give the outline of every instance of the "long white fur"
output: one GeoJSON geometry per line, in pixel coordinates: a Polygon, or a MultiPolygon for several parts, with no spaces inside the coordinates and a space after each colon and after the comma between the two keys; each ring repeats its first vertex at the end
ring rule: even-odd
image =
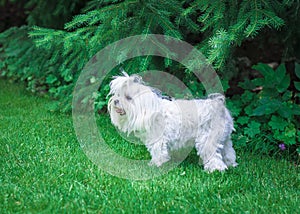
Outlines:
{"type": "Polygon", "coordinates": [[[200,158],[199,162],[204,164],[204,169],[210,172],[217,170],[221,171],[225,170],[230,166],[237,167],[235,150],[233,149],[230,136],[233,130],[233,119],[224,104],[225,100],[224,96],[220,94],[210,94],[207,99],[183,100],[173,100],[163,99],[155,93],[151,87],[145,85],[141,77],[134,75],[130,76],[124,72],[122,76],[118,76],[113,79],[110,84],[110,93],[111,97],[108,104],[108,108],[112,123],[123,132],[128,133],[133,133],[142,140],[150,153],[152,158],[150,163],[159,167],[160,166],[171,159],[171,151],[194,145],[200,158]]]}

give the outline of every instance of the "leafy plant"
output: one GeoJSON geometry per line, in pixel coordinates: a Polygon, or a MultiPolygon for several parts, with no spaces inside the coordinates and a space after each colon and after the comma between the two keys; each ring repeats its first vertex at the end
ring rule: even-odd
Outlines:
{"type": "MultiPolygon", "coordinates": [[[[275,71],[269,65],[260,63],[252,67],[261,73],[261,77],[251,80],[247,80],[239,85],[245,90],[243,94],[239,96],[235,96],[229,105],[236,106],[233,108],[234,115],[238,118],[236,122],[240,133],[242,133],[242,137],[244,141],[250,142],[249,139],[257,138],[261,141],[252,147],[259,149],[266,148],[264,144],[270,144],[265,152],[270,152],[278,149],[278,145],[283,144],[292,149],[296,148],[300,146],[299,131],[300,126],[299,121],[300,110],[299,101],[299,89],[297,92],[291,91],[292,87],[297,85],[291,82],[291,77],[286,71],[285,65],[281,64],[275,71]]],[[[299,73],[299,64],[296,63],[295,73],[299,73]]]]}

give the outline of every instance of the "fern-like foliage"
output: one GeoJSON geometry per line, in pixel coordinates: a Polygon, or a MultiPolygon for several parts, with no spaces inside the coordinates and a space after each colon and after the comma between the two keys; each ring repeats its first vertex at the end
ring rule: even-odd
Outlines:
{"type": "Polygon", "coordinates": [[[200,15],[198,16],[198,20],[201,24],[201,32],[203,32],[207,35],[207,39],[199,45],[207,56],[210,62],[214,64],[216,68],[220,69],[229,57],[233,47],[241,44],[245,39],[254,37],[265,27],[270,27],[276,29],[278,29],[284,25],[284,20],[277,15],[290,4],[287,2],[267,0],[259,0],[247,1],[249,0],[237,1],[228,0],[222,1],[196,0],[185,10],[192,13],[196,11],[200,11],[200,15]]]}
{"type": "MultiPolygon", "coordinates": [[[[83,9],[84,13],[74,17],[73,20],[65,24],[65,30],[57,30],[39,27],[34,27],[32,31],[28,34],[34,39],[36,46],[52,53],[50,61],[58,65],[56,78],[48,78],[49,81],[52,80],[54,84],[56,79],[62,79],[66,82],[74,82],[77,78],[79,73],[91,57],[108,44],[128,36],[140,34],[147,34],[154,33],[163,34],[178,38],[182,38],[183,33],[180,30],[180,21],[174,21],[177,15],[183,12],[181,3],[177,1],[166,1],[162,2],[152,1],[102,1],[96,0],[91,2],[83,9]],[[59,60],[63,58],[63,62],[58,64],[59,60]],[[164,10],[160,10],[163,5],[164,10]]],[[[126,70],[139,71],[148,68],[152,57],[135,59],[123,66],[126,70]]],[[[51,90],[57,97],[64,89],[69,90],[67,93],[71,94],[71,91],[62,84],[55,90],[51,90]]]]}
{"type": "MultiPolygon", "coordinates": [[[[70,99],[73,86],[80,72],[89,59],[100,50],[109,44],[129,36],[144,34],[163,34],[187,41],[201,49],[211,63],[219,70],[223,70],[234,48],[247,39],[251,39],[256,36],[265,28],[280,29],[284,24],[284,11],[292,10],[297,1],[287,0],[282,1],[260,0],[249,1],[245,0],[228,0],[220,1],[198,0],[187,0],[183,1],[171,0],[158,1],[154,0],[104,0],[68,1],[56,0],[49,6],[46,1],[30,0],[26,5],[27,10],[30,11],[27,21],[29,26],[36,25],[32,28],[28,27],[18,29],[14,28],[0,35],[3,46],[0,52],[3,60],[1,74],[7,76],[17,76],[30,82],[36,79],[53,95],[58,98],[70,99]],[[85,4],[80,13],[67,22],[70,18],[83,4],[85,4]],[[25,61],[26,57],[31,59],[25,61]]],[[[152,65],[157,65],[161,69],[167,69],[172,71],[185,70],[176,66],[168,59],[163,60],[150,57],[140,57],[122,65],[125,70],[135,72],[148,69],[152,65]]],[[[125,54],[131,50],[124,50],[120,57],[125,54]]],[[[136,44],[127,44],[129,48],[136,44]]]]}

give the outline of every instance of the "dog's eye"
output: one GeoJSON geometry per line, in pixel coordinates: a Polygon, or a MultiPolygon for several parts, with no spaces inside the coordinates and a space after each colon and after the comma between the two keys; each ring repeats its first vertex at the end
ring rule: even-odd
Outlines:
{"type": "Polygon", "coordinates": [[[129,96],[127,95],[126,94],[125,98],[130,101],[131,100],[133,99],[129,96]]]}

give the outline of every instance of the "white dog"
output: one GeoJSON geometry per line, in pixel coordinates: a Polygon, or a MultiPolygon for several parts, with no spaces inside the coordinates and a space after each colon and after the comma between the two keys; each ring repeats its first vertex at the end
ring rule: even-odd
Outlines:
{"type": "Polygon", "coordinates": [[[154,88],[145,85],[140,76],[134,75],[130,76],[123,71],[123,76],[118,76],[113,79],[110,84],[110,93],[111,97],[108,104],[108,108],[112,122],[117,128],[126,133],[132,133],[142,140],[150,153],[152,158],[150,164],[160,166],[171,159],[171,151],[190,146],[195,146],[197,153],[200,157],[200,163],[204,163],[204,169],[210,172],[215,170],[224,171],[230,166],[237,167],[235,151],[232,146],[230,135],[233,130],[233,119],[224,104],[225,99],[223,95],[217,93],[209,95],[207,99],[185,100],[174,100],[163,96],[154,88]]]}

